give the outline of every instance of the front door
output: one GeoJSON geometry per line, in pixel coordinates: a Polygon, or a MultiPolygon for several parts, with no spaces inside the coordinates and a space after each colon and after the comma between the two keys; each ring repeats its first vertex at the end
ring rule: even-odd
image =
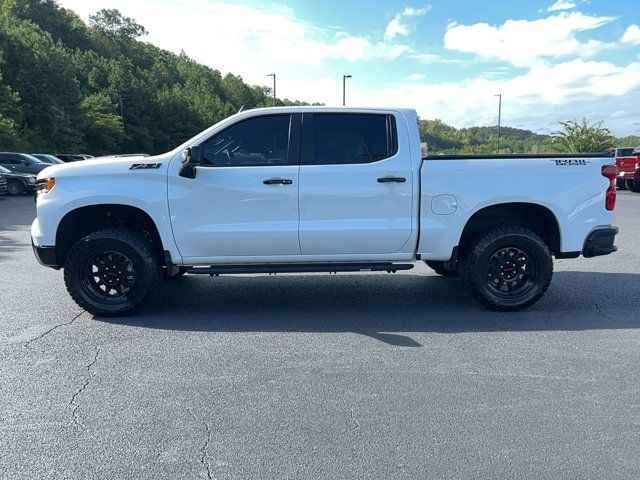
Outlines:
{"type": "Polygon", "coordinates": [[[388,254],[399,252],[412,235],[413,223],[412,206],[413,198],[412,163],[405,141],[399,149],[396,121],[394,115],[347,113],[315,113],[305,115],[303,121],[303,143],[300,172],[300,242],[303,255],[388,254]]]}
{"type": "Polygon", "coordinates": [[[258,261],[267,261],[270,256],[299,255],[298,226],[299,133],[300,115],[284,115],[280,114],[248,118],[228,127],[203,143],[203,164],[196,168],[196,179],[191,179],[173,175],[169,177],[169,203],[174,237],[185,262],[229,261],[230,257],[246,257],[237,261],[254,258],[258,261]]]}

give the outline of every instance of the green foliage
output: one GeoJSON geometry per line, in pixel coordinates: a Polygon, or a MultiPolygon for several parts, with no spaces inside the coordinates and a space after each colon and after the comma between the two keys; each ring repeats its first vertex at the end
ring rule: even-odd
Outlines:
{"type": "MultiPolygon", "coordinates": [[[[422,142],[427,142],[429,154],[447,154],[496,153],[497,145],[497,127],[474,127],[457,129],[444,123],[440,120],[427,120],[419,119],[418,124],[422,142]]],[[[506,127],[501,127],[500,153],[538,153],[555,151],[548,136],[537,134],[530,131],[506,127]]]]}
{"type": "MultiPolygon", "coordinates": [[[[581,125],[576,122],[560,122],[566,130],[552,135],[537,134],[528,130],[505,127],[501,128],[500,153],[554,153],[603,152],[613,146],[640,146],[640,136],[630,136],[617,139],[611,135],[608,129],[602,127],[602,122],[589,125],[584,119],[581,125]]],[[[429,154],[496,153],[497,143],[497,127],[474,127],[457,129],[446,124],[439,120],[427,120],[419,119],[418,124],[422,142],[427,142],[429,154]]]]}
{"type": "MultiPolygon", "coordinates": [[[[243,105],[270,106],[274,103],[270,87],[247,85],[240,76],[229,74],[222,76],[219,71],[197,63],[183,53],[176,55],[139,40],[146,32],[143,26],[114,9],[104,9],[91,16],[88,26],[73,12],[60,7],[55,0],[0,0],[0,150],[16,150],[102,154],[134,152],[159,153],[171,149],[202,130],[237,111],[243,105]]],[[[495,153],[497,142],[496,127],[453,128],[438,120],[419,120],[420,132],[431,153],[495,153]]],[[[527,131],[504,127],[501,132],[500,153],[559,151],[569,149],[560,139],[527,131]]],[[[640,145],[640,137],[620,139],[619,147],[640,145]]],[[[304,102],[276,98],[276,105],[308,105],[304,102]]],[[[599,132],[597,138],[608,145],[612,137],[599,132]]],[[[580,145],[580,149],[594,150],[599,144],[580,145]]]]}
{"type": "Polygon", "coordinates": [[[640,135],[629,135],[629,136],[618,138],[616,143],[616,147],[622,148],[627,147],[640,147],[640,135]]]}
{"type": "MultiPolygon", "coordinates": [[[[200,131],[234,113],[243,105],[267,106],[272,104],[269,87],[248,85],[238,76],[229,73],[223,77],[219,71],[197,63],[184,54],[176,55],[137,39],[146,33],[144,27],[116,10],[104,9],[92,16],[88,26],[76,14],[59,6],[55,0],[0,0],[0,149],[20,149],[30,151],[106,153],[139,152],[159,153],[173,148],[200,131]]],[[[276,104],[286,105],[302,103],[277,99],[276,104]]]]}
{"type": "Polygon", "coordinates": [[[90,25],[106,35],[117,36],[121,36],[129,38],[136,38],[148,34],[144,27],[131,18],[125,17],[116,9],[102,9],[94,15],[90,16],[90,25]]]}
{"type": "Polygon", "coordinates": [[[561,150],[573,153],[582,152],[603,152],[610,148],[615,146],[616,140],[611,134],[609,129],[601,127],[603,122],[597,122],[590,125],[584,117],[581,123],[574,121],[568,121],[560,122],[564,130],[554,133],[554,140],[559,146],[561,150]]]}

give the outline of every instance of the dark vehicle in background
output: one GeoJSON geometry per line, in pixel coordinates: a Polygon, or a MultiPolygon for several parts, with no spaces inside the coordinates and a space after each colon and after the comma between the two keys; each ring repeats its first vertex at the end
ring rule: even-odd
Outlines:
{"type": "Polygon", "coordinates": [[[6,179],[7,185],[6,184],[7,193],[11,195],[19,195],[27,193],[35,193],[36,178],[35,174],[12,171],[4,167],[0,166],[0,174],[6,179]]]}
{"type": "Polygon", "coordinates": [[[3,172],[0,169],[0,195],[5,195],[7,192],[7,180],[3,172]]]}
{"type": "Polygon", "coordinates": [[[54,156],[49,154],[37,153],[32,153],[31,155],[36,158],[45,163],[52,164],[61,164],[65,163],[65,162],[58,158],[54,156]]]}
{"type": "Polygon", "coordinates": [[[93,158],[93,156],[84,154],[55,154],[55,156],[64,162],[72,162],[84,160],[88,159],[93,158]]]}
{"type": "Polygon", "coordinates": [[[13,172],[18,172],[36,174],[48,167],[51,164],[45,163],[30,155],[22,153],[12,152],[0,152],[0,165],[8,169],[13,172]]]}
{"type": "Polygon", "coordinates": [[[640,193],[640,147],[634,148],[615,148],[615,155],[616,163],[618,170],[617,187],[622,190],[630,190],[637,193],[640,193]]]}
{"type": "Polygon", "coordinates": [[[128,154],[121,154],[107,155],[91,158],[96,160],[98,159],[115,158],[120,158],[141,157],[147,157],[151,156],[147,153],[130,153],[128,154]]]}

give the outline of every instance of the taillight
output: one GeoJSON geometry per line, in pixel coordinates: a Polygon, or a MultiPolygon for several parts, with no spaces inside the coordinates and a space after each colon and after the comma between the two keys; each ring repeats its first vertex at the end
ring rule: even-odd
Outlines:
{"type": "Polygon", "coordinates": [[[603,165],[601,172],[603,176],[609,179],[609,186],[606,192],[605,202],[605,206],[606,210],[612,211],[615,207],[616,197],[616,181],[618,170],[616,165],[603,165]]]}

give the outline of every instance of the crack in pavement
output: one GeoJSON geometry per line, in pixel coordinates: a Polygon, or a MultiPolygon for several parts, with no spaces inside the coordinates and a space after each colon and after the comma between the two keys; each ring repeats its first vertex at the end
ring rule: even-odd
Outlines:
{"type": "Polygon", "coordinates": [[[360,423],[356,418],[354,412],[354,410],[356,406],[356,404],[354,403],[351,408],[351,413],[350,411],[351,419],[355,424],[355,426],[350,430],[355,430],[359,428],[360,424],[360,423]]]}
{"type": "Polygon", "coordinates": [[[80,407],[80,403],[76,403],[76,399],[87,387],[95,374],[91,372],[92,365],[93,367],[98,360],[99,354],[99,349],[96,345],[95,350],[95,355],[91,361],[86,367],[87,376],[82,386],[73,394],[71,399],[69,403],[73,408],[72,413],[72,419],[75,426],[82,425],[79,421],[77,416],[77,412],[80,407]]]}
{"type": "Polygon", "coordinates": [[[29,348],[30,344],[45,337],[47,335],[60,327],[70,325],[74,323],[81,315],[85,313],[84,309],[70,320],[70,321],[58,324],[55,325],[48,330],[41,334],[25,342],[23,345],[24,348],[29,348]]]}
{"type": "Polygon", "coordinates": [[[208,448],[210,441],[211,437],[211,433],[210,428],[207,422],[202,419],[200,419],[195,415],[191,409],[187,409],[190,415],[198,422],[204,425],[207,435],[207,437],[200,450],[201,455],[200,462],[206,470],[208,480],[212,480],[211,469],[208,452],[208,448]]]}

